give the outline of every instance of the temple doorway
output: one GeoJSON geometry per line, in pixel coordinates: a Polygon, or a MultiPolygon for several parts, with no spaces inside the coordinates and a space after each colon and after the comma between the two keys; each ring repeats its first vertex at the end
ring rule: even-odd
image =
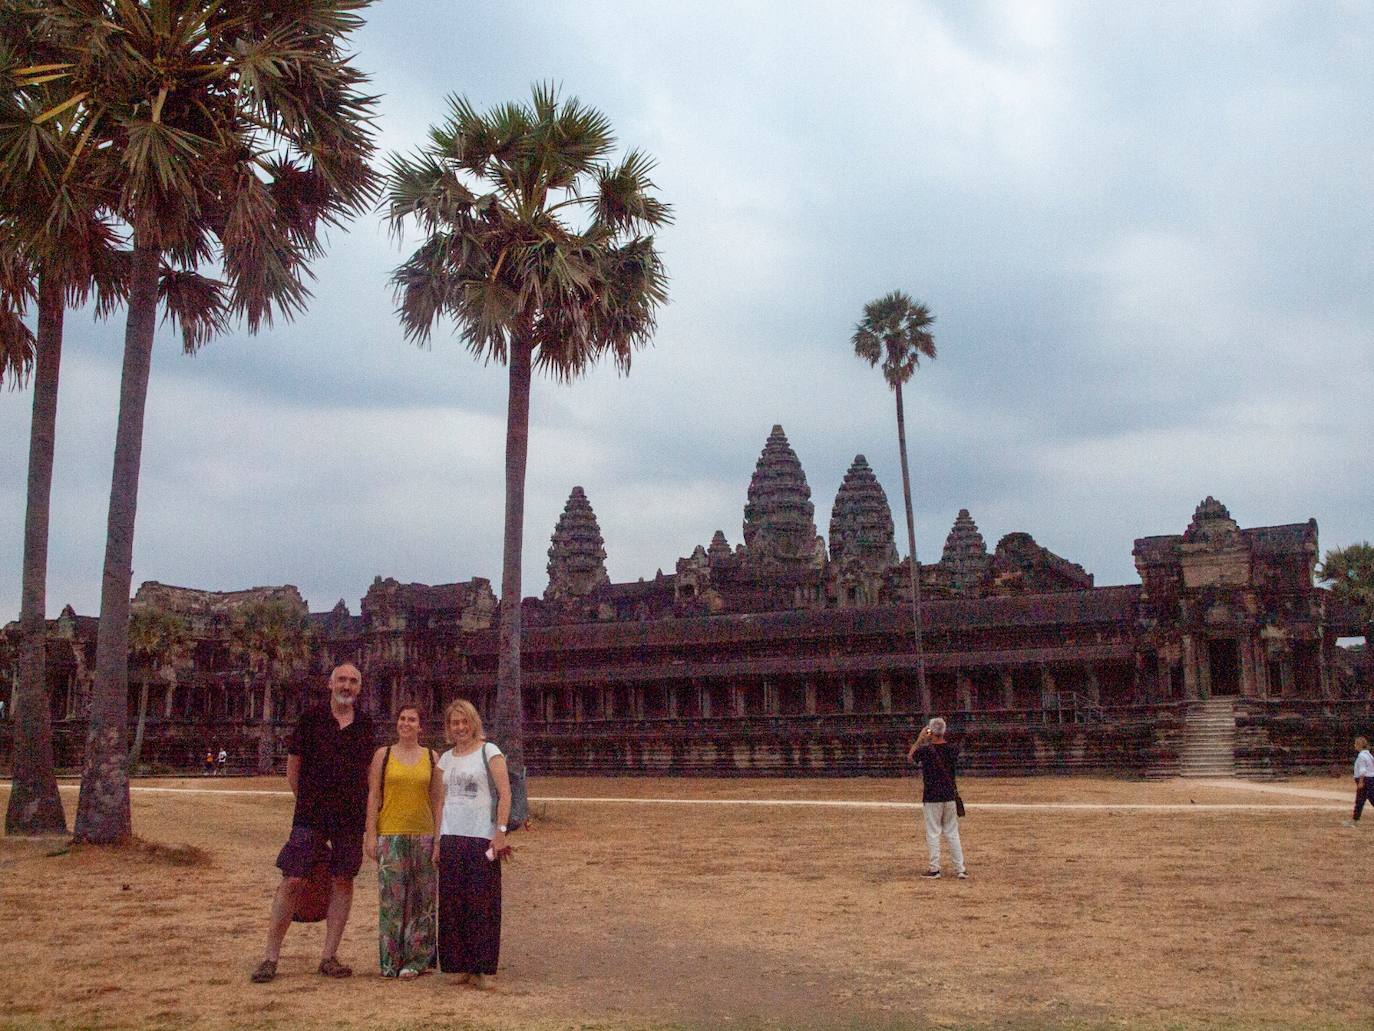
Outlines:
{"type": "Polygon", "coordinates": [[[1208,641],[1208,655],[1212,697],[1240,695],[1240,667],[1237,641],[1233,639],[1213,639],[1208,641]]]}

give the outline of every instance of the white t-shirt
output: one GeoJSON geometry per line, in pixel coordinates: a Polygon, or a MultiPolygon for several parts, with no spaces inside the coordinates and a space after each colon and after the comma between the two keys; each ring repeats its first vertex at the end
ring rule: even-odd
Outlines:
{"type": "Polygon", "coordinates": [[[1374,757],[1368,749],[1359,752],[1355,761],[1353,777],[1357,777],[1374,778],[1374,757]]]}
{"type": "Polygon", "coordinates": [[[436,766],[442,771],[445,788],[445,798],[440,830],[440,835],[455,835],[491,839],[495,831],[492,815],[492,794],[482,755],[485,749],[488,764],[494,757],[502,755],[498,746],[490,742],[484,742],[481,748],[457,758],[449,748],[440,757],[436,766]]]}

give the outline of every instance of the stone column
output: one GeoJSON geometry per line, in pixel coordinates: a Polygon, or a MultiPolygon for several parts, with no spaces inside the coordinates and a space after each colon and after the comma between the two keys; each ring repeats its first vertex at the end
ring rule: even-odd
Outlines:
{"type": "Polygon", "coordinates": [[[645,688],[641,685],[635,685],[631,690],[631,698],[632,714],[634,718],[642,720],[645,715],[645,688]]]}
{"type": "Polygon", "coordinates": [[[713,715],[712,708],[712,700],[708,684],[700,681],[695,681],[694,685],[698,698],[698,711],[703,718],[709,718],[713,715]]]}
{"type": "Polygon", "coordinates": [[[1203,638],[1198,643],[1196,650],[1196,656],[1198,667],[1199,694],[1202,699],[1209,699],[1212,695],[1212,682],[1210,666],[1210,651],[1207,640],[1203,638]]]}
{"type": "Polygon", "coordinates": [[[1041,709],[1050,709],[1056,705],[1057,697],[1057,685],[1053,672],[1047,664],[1040,667],[1041,679],[1041,709]]]}
{"type": "Polygon", "coordinates": [[[1156,697],[1153,701],[1160,702],[1170,700],[1172,696],[1172,666],[1165,658],[1162,653],[1156,652],[1156,697]]]}
{"type": "Polygon", "coordinates": [[[667,714],[668,718],[677,718],[680,712],[679,705],[678,689],[676,684],[669,684],[665,686],[667,714]]]}
{"type": "Polygon", "coordinates": [[[1003,708],[1014,709],[1016,705],[1013,673],[1009,670],[1003,669],[999,674],[1001,684],[1003,708]]]}
{"type": "Polygon", "coordinates": [[[812,679],[808,679],[804,686],[804,712],[807,714],[815,714],[817,710],[817,693],[815,681],[812,679]]]}
{"type": "Polygon", "coordinates": [[[1253,698],[1259,696],[1254,659],[1254,652],[1253,641],[1249,635],[1236,641],[1240,657],[1240,696],[1253,698]]]}
{"type": "Polygon", "coordinates": [[[780,714],[780,694],[773,678],[766,676],[763,680],[764,714],[776,716],[780,714]]]}
{"type": "Polygon", "coordinates": [[[842,711],[845,713],[852,713],[855,709],[854,691],[852,677],[846,675],[841,678],[841,691],[842,711]]]}
{"type": "Polygon", "coordinates": [[[1323,630],[1319,643],[1319,687],[1322,698],[1330,700],[1334,698],[1336,694],[1334,678],[1332,674],[1331,663],[1331,650],[1334,646],[1334,636],[1323,630]]]}
{"type": "Polygon", "coordinates": [[[972,694],[972,678],[966,671],[958,670],[956,675],[958,702],[961,711],[972,711],[973,707],[972,694]]]}
{"type": "Polygon", "coordinates": [[[883,673],[879,675],[878,683],[879,693],[879,708],[881,712],[888,713],[892,712],[892,686],[890,674],[883,673]]]}
{"type": "Polygon", "coordinates": [[[1291,649],[1285,649],[1280,655],[1279,664],[1280,670],[1280,692],[1282,697],[1292,697],[1294,693],[1294,657],[1291,649]]]}
{"type": "Polygon", "coordinates": [[[1263,638],[1257,634],[1250,637],[1245,644],[1250,649],[1252,666],[1254,672],[1256,693],[1255,697],[1263,699],[1271,697],[1272,689],[1269,680],[1267,650],[1263,638]]]}
{"type": "MultiPolygon", "coordinates": [[[[1085,668],[1085,686],[1088,699],[1094,705],[1101,705],[1101,694],[1099,676],[1095,665],[1089,662],[1085,668]]],[[[1137,677],[1141,671],[1137,666],[1137,677]]]]}
{"type": "Polygon", "coordinates": [[[1197,662],[1197,649],[1194,637],[1190,634],[1182,636],[1183,652],[1184,700],[1197,700],[1199,696],[1199,686],[1197,662]]]}

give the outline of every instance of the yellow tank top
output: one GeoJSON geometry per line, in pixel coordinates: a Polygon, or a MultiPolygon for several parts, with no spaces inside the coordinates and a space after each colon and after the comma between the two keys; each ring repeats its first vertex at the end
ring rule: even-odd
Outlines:
{"type": "Polygon", "coordinates": [[[394,751],[389,755],[383,773],[383,802],[378,818],[378,835],[418,834],[431,835],[434,831],[429,789],[432,767],[429,749],[422,749],[422,753],[415,763],[402,764],[394,751]]]}

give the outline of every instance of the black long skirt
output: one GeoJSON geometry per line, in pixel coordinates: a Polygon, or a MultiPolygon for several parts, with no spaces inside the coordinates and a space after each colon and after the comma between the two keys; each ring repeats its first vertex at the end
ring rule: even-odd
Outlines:
{"type": "Polygon", "coordinates": [[[488,839],[444,834],[441,838],[438,874],[438,958],[441,972],[495,975],[499,959],[501,922],[501,862],[487,859],[485,854],[492,844],[488,839]]]}

